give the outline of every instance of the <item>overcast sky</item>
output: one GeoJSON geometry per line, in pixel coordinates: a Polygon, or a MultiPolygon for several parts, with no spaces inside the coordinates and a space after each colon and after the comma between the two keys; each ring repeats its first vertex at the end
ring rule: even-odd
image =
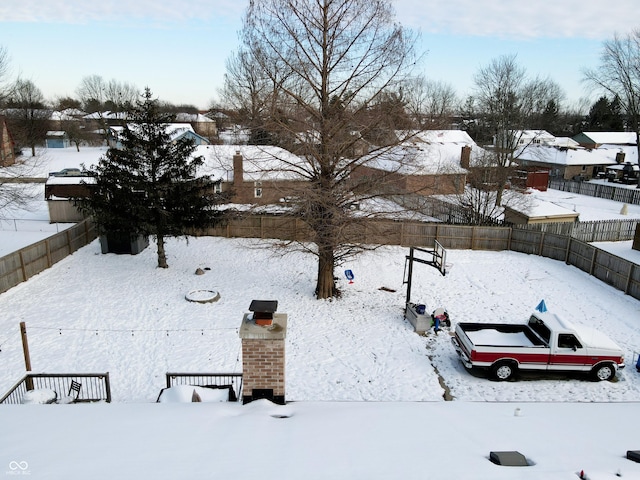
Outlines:
{"type": "MultiPolygon", "coordinates": [[[[222,82],[226,59],[238,46],[237,35],[248,0],[184,0],[180,2],[164,0],[103,0],[96,2],[81,0],[3,0],[0,4],[0,45],[7,49],[13,74],[32,80],[48,99],[74,95],[82,77],[95,74],[144,87],[148,85],[156,96],[169,102],[193,104],[202,109],[209,106],[222,82]]],[[[640,26],[636,20],[637,0],[618,0],[611,2],[595,0],[514,1],[494,0],[395,0],[398,19],[403,25],[421,33],[420,50],[427,52],[422,67],[427,77],[451,83],[462,98],[471,93],[474,73],[492,59],[507,54],[516,54],[519,63],[532,75],[550,76],[564,88],[568,101],[575,102],[589,93],[581,82],[583,68],[597,67],[602,41],[616,33],[625,34],[640,26]]]]}

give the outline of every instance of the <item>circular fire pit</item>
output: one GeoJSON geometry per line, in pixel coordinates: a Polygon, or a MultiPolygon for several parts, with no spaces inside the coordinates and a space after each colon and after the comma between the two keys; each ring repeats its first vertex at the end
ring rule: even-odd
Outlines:
{"type": "Polygon", "coordinates": [[[199,290],[193,290],[188,292],[185,296],[186,301],[201,303],[210,303],[218,301],[220,298],[219,292],[212,290],[203,289],[199,290]]]}

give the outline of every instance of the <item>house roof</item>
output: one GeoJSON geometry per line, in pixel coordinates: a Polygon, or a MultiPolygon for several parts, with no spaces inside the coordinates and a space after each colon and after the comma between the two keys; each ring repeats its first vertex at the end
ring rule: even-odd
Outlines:
{"type": "Polygon", "coordinates": [[[64,137],[66,134],[66,132],[64,131],[47,131],[46,136],[49,137],[64,137]]]}
{"type": "Polygon", "coordinates": [[[625,161],[637,162],[637,150],[635,148],[621,148],[619,145],[614,148],[600,148],[596,149],[574,148],[566,148],[554,146],[538,145],[529,145],[516,151],[515,156],[519,160],[562,166],[583,165],[616,165],[616,154],[622,150],[625,154],[625,161]]]}
{"type": "MultiPolygon", "coordinates": [[[[190,123],[171,123],[167,125],[165,131],[169,136],[172,141],[174,141],[188,133],[189,134],[200,137],[208,142],[208,140],[201,136],[196,133],[190,123]]],[[[109,128],[117,135],[118,137],[125,128],[122,126],[113,126],[109,128]]],[[[128,128],[135,128],[135,124],[128,124],[128,128]]]]}
{"type": "Polygon", "coordinates": [[[178,113],[176,115],[176,122],[203,123],[215,123],[215,121],[209,118],[202,114],[178,113]]]}
{"type": "Polygon", "coordinates": [[[572,137],[581,143],[588,143],[584,140],[590,140],[595,144],[604,144],[627,145],[636,145],[637,138],[635,132],[582,132],[582,133],[572,137]]]}
{"type": "Polygon", "coordinates": [[[566,217],[570,221],[578,217],[579,213],[556,204],[538,199],[531,196],[526,196],[526,201],[522,202],[513,202],[509,205],[505,206],[505,210],[511,210],[525,216],[530,219],[542,219],[562,218],[566,217]]]}
{"type": "MultiPolygon", "coordinates": [[[[370,155],[370,159],[365,159],[365,165],[379,170],[407,175],[458,174],[468,173],[460,164],[462,149],[461,145],[454,143],[441,144],[433,143],[422,143],[412,142],[393,147],[383,152],[370,155]]],[[[477,148],[471,151],[472,161],[478,154],[481,149],[477,148]]]]}
{"type": "Polygon", "coordinates": [[[301,170],[307,165],[304,160],[290,152],[279,147],[271,146],[237,145],[203,145],[196,147],[195,155],[202,155],[204,159],[204,165],[198,170],[198,175],[210,175],[216,180],[220,179],[225,182],[233,182],[233,157],[238,151],[243,157],[243,180],[248,181],[262,181],[305,180],[301,170]]]}
{"type": "Polygon", "coordinates": [[[426,131],[414,132],[407,132],[412,135],[412,140],[415,142],[422,142],[432,144],[436,143],[441,144],[450,144],[475,146],[476,144],[466,131],[460,130],[424,130],[426,131]]]}

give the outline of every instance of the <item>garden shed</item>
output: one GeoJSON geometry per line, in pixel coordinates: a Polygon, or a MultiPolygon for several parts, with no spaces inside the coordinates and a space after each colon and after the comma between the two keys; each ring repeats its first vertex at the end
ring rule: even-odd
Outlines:
{"type": "Polygon", "coordinates": [[[70,141],[68,136],[65,131],[48,131],[46,135],[45,142],[46,148],[66,148],[70,146],[70,141]]]}
{"type": "Polygon", "coordinates": [[[579,212],[565,208],[549,202],[542,201],[529,197],[527,202],[521,205],[517,205],[505,206],[504,215],[505,222],[516,224],[562,223],[568,223],[577,222],[579,217],[579,212]]]}

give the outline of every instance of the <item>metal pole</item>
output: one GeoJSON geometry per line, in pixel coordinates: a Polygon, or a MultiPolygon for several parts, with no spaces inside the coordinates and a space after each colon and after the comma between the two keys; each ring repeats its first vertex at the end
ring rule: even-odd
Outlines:
{"type": "Polygon", "coordinates": [[[411,297],[412,275],[413,264],[414,252],[414,248],[410,246],[410,253],[408,258],[409,260],[409,264],[407,284],[407,290],[405,306],[405,312],[408,305],[411,297]]]}
{"type": "MultiPolygon", "coordinates": [[[[20,329],[22,341],[23,349],[25,364],[26,371],[31,373],[31,363],[29,351],[28,341],[25,322],[20,322],[20,329]]],[[[27,373],[27,377],[26,381],[27,385],[27,390],[33,390],[33,379],[29,375],[29,373],[27,373]]]]}

